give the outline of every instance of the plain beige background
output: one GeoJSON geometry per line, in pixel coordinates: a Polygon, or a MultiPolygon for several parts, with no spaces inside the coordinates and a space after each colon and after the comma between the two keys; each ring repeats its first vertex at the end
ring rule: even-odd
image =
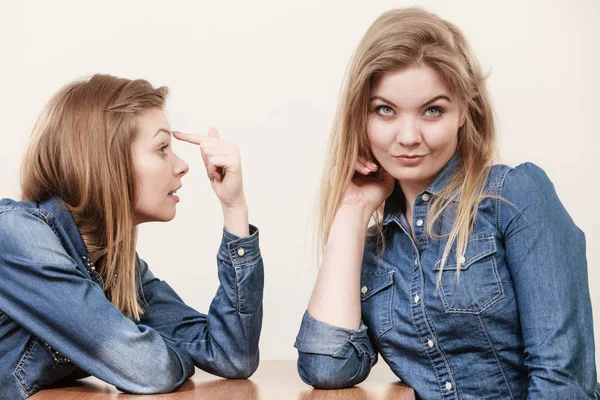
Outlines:
{"type": "MultiPolygon", "coordinates": [[[[596,341],[600,347],[600,226],[598,165],[600,93],[600,2],[594,0],[562,1],[346,1],[229,1],[223,2],[105,1],[101,2],[43,1],[14,2],[0,1],[0,197],[18,197],[18,167],[36,117],[50,96],[69,80],[98,72],[150,80],[153,84],[170,86],[168,113],[173,130],[205,133],[211,124],[217,127],[223,137],[240,144],[251,220],[260,228],[265,270],[264,323],[261,341],[262,359],[287,359],[297,357],[293,343],[317,273],[312,229],[323,156],[343,76],[353,50],[369,25],[386,9],[418,4],[457,24],[465,32],[489,77],[489,85],[497,116],[502,160],[513,165],[529,160],[545,169],[577,225],[587,234],[590,289],[594,308],[596,341]]],[[[221,230],[220,206],[208,183],[198,151],[190,145],[174,143],[175,150],[192,166],[184,181],[177,219],[167,224],[146,224],[140,230],[138,250],[157,276],[169,282],[186,302],[205,313],[217,287],[215,257],[221,230]]]]}

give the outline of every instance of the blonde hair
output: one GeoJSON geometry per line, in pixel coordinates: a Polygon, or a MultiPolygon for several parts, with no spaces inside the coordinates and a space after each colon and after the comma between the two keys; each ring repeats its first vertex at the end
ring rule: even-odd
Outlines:
{"type": "MultiPolygon", "coordinates": [[[[481,198],[486,197],[483,191],[491,165],[496,154],[494,121],[483,74],[462,33],[456,26],[430,13],[418,8],[409,8],[388,11],[379,17],[370,27],[359,44],[347,73],[330,139],[328,155],[322,180],[319,227],[319,242],[321,254],[326,245],[335,213],[342,195],[354,175],[356,161],[359,156],[374,160],[367,136],[367,121],[370,93],[373,83],[387,71],[401,69],[416,63],[433,69],[461,105],[465,118],[465,124],[460,128],[457,151],[461,167],[448,185],[430,205],[427,231],[432,237],[434,223],[454,201],[458,201],[453,224],[442,258],[442,268],[454,243],[457,243],[456,259],[465,252],[468,239],[481,198]]],[[[382,207],[374,213],[373,218],[381,236],[382,207]]]]}
{"type": "Polygon", "coordinates": [[[138,282],[135,247],[137,235],[133,214],[136,197],[136,182],[132,164],[131,145],[136,136],[136,114],[151,108],[163,108],[168,89],[164,87],[154,88],[146,80],[132,80],[97,74],[88,79],[67,84],[53,96],[42,112],[33,130],[31,142],[22,163],[21,178],[22,198],[38,202],[56,195],[64,201],[80,231],[88,252],[100,254],[95,267],[104,280],[104,291],[108,299],[126,315],[139,319],[143,312],[137,293],[138,282]]]}

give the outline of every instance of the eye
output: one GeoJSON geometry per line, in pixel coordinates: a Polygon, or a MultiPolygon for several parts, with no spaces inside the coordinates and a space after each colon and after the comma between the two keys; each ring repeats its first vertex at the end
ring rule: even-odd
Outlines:
{"type": "Polygon", "coordinates": [[[425,111],[424,115],[427,117],[434,117],[441,116],[444,112],[445,111],[441,108],[436,106],[432,107],[430,107],[425,111]]]}
{"type": "Polygon", "coordinates": [[[166,156],[166,150],[169,146],[168,144],[164,144],[158,149],[158,153],[163,156],[166,156]]]}
{"type": "Polygon", "coordinates": [[[375,110],[379,115],[386,116],[392,116],[394,113],[393,109],[390,107],[386,105],[379,105],[381,106],[377,106],[375,110]]]}

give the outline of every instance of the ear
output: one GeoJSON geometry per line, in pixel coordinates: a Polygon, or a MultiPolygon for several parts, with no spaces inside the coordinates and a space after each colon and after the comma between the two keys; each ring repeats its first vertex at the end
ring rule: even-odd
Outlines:
{"type": "Polygon", "coordinates": [[[466,121],[466,116],[464,112],[462,112],[459,121],[459,128],[462,128],[464,125],[466,121]]]}

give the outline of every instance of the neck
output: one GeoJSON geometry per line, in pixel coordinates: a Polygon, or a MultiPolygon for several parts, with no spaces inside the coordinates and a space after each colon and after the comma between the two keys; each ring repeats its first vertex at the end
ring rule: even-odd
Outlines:
{"type": "Polygon", "coordinates": [[[407,219],[410,212],[411,217],[412,215],[412,211],[417,195],[426,189],[427,187],[426,185],[420,184],[404,183],[399,181],[399,184],[405,199],[406,211],[407,219]]]}

